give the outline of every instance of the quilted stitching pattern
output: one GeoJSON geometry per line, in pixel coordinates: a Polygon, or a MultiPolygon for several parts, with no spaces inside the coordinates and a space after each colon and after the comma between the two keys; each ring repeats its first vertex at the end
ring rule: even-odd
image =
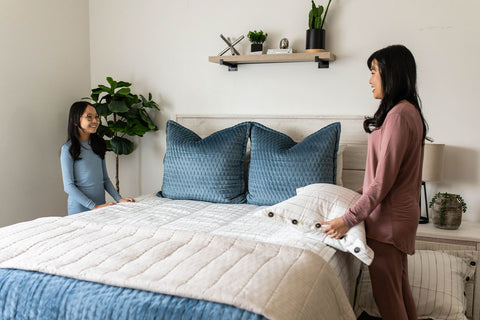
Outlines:
{"type": "MultiPolygon", "coordinates": [[[[226,303],[263,315],[270,319],[318,319],[320,314],[326,319],[355,319],[347,298],[337,277],[326,261],[312,251],[269,242],[251,241],[236,237],[158,227],[154,222],[157,217],[161,221],[163,209],[156,214],[152,204],[156,203],[171,208],[166,213],[192,207],[197,203],[202,208],[222,205],[189,201],[177,202],[181,207],[169,205],[175,201],[157,198],[157,202],[151,199],[137,203],[125,204],[62,218],[44,218],[0,229],[0,267],[33,270],[118,286],[226,303]],[[143,215],[146,220],[138,219],[137,214],[143,215]]],[[[278,226],[274,235],[280,239],[290,236],[278,226]]],[[[251,210],[254,206],[240,205],[241,210],[251,210]]]]}
{"type": "Polygon", "coordinates": [[[168,121],[166,131],[167,141],[166,154],[164,160],[164,174],[162,190],[160,195],[171,199],[187,199],[223,203],[245,203],[244,165],[246,149],[249,133],[250,123],[246,122],[237,125],[214,133],[203,139],[190,130],[173,121],[168,121]]]}
{"type": "Polygon", "coordinates": [[[329,125],[312,134],[299,143],[294,142],[289,136],[264,126],[258,123],[253,123],[251,133],[251,158],[249,170],[248,184],[247,203],[261,205],[273,205],[294,196],[297,188],[316,183],[327,183],[336,184],[336,161],[341,129],[340,123],[337,122],[329,125]]]}

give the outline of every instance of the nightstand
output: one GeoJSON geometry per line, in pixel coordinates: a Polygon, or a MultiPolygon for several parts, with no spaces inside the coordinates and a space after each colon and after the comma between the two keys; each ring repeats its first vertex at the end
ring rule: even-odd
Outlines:
{"type": "MultiPolygon", "coordinates": [[[[437,228],[431,223],[418,225],[416,241],[416,249],[421,250],[442,250],[465,251],[480,251],[480,223],[462,221],[462,222],[458,230],[446,230],[437,228]]],[[[471,302],[471,306],[466,307],[471,310],[466,314],[471,314],[473,320],[480,320],[480,273],[479,275],[480,269],[478,266],[475,278],[475,282],[471,289],[473,292],[469,293],[473,298],[471,302]]]]}

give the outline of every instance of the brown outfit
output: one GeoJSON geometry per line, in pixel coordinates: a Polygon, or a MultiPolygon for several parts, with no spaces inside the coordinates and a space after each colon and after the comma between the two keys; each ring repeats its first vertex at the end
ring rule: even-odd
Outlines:
{"type": "MultiPolygon", "coordinates": [[[[402,305],[398,308],[406,309],[412,302],[403,300],[411,296],[408,278],[405,285],[389,287],[392,283],[381,283],[389,278],[402,279],[402,275],[408,276],[406,262],[401,265],[397,265],[398,259],[388,259],[388,254],[394,254],[395,248],[406,259],[406,254],[413,254],[415,247],[415,238],[420,212],[419,204],[421,187],[421,176],[423,157],[423,124],[420,114],[412,104],[403,101],[398,104],[388,113],[382,126],[370,134],[368,141],[368,152],[362,196],[343,216],[344,223],[350,227],[365,220],[366,235],[368,240],[372,240],[386,245],[372,247],[376,255],[370,270],[373,288],[381,284],[384,288],[380,295],[374,288],[374,296],[380,310],[393,313],[393,304],[402,305]],[[383,294],[387,290],[401,290],[390,295],[383,294]],[[381,274],[381,270],[387,273],[381,274]]],[[[382,313],[383,319],[408,319],[395,315],[388,316],[382,313]]],[[[416,319],[416,315],[411,318],[409,314],[409,319],[416,319]]]]}

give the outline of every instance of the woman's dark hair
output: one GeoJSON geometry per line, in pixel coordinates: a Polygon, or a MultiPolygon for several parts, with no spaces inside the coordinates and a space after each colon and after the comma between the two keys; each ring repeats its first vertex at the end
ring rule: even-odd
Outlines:
{"type": "MultiPolygon", "coordinates": [[[[72,104],[69,114],[68,127],[68,140],[66,141],[71,141],[71,145],[69,151],[72,156],[74,160],[80,160],[81,145],[80,143],[78,129],[80,125],[80,119],[88,105],[91,106],[91,104],[85,101],[79,101],[72,104]]],[[[95,133],[90,135],[90,144],[92,148],[93,152],[100,156],[101,159],[104,159],[106,151],[106,144],[104,140],[99,135],[95,133]]]]}
{"type": "Polygon", "coordinates": [[[428,127],[421,110],[421,102],[417,92],[417,87],[416,83],[417,77],[415,60],[413,55],[404,45],[392,45],[374,52],[367,60],[368,67],[371,71],[373,61],[376,59],[382,83],[383,97],[379,106],[373,117],[366,117],[363,124],[364,129],[367,133],[371,133],[372,131],[381,127],[389,111],[402,100],[406,100],[416,107],[421,117],[423,124],[423,141],[425,140],[428,127]]]}

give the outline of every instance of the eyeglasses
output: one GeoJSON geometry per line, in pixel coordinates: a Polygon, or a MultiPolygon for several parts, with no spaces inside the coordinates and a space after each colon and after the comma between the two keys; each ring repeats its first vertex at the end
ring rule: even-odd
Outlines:
{"type": "Polygon", "coordinates": [[[95,118],[95,120],[100,121],[100,117],[97,115],[94,116],[90,114],[87,115],[83,117],[85,118],[90,122],[92,122],[95,118]]]}

